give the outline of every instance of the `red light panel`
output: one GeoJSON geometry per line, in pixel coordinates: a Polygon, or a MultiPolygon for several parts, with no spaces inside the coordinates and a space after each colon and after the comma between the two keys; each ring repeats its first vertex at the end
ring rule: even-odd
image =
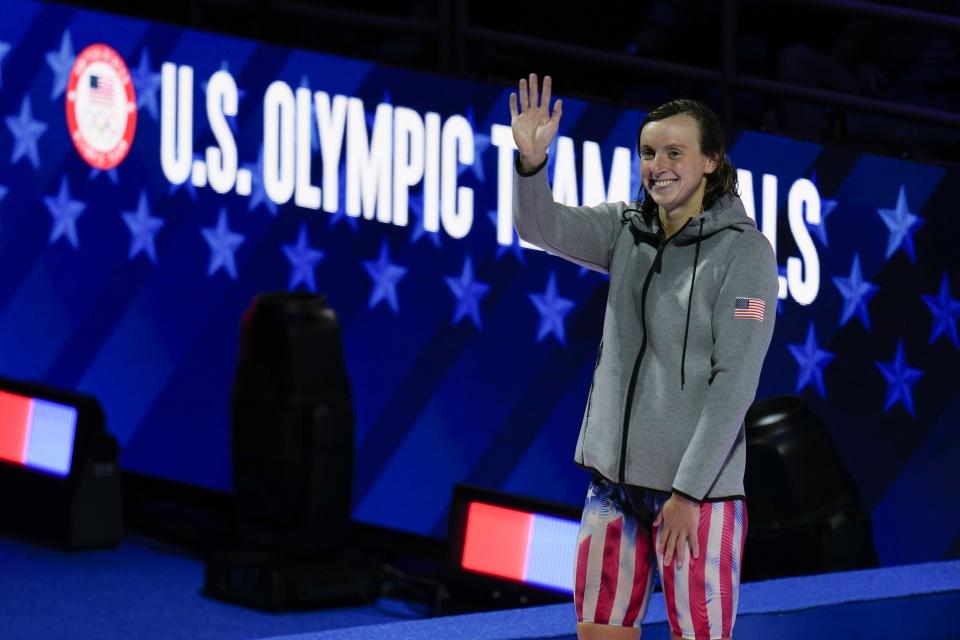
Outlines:
{"type": "Polygon", "coordinates": [[[467,570],[520,581],[524,579],[528,543],[532,518],[531,514],[524,512],[476,502],[471,502],[468,509],[462,563],[462,567],[467,570]]]}
{"type": "Polygon", "coordinates": [[[0,391],[0,459],[21,464],[25,463],[25,456],[32,399],[6,392],[0,391]]]}

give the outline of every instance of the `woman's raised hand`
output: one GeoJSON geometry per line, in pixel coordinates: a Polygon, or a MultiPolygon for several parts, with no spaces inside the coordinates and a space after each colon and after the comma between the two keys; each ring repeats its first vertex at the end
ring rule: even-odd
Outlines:
{"type": "Polygon", "coordinates": [[[511,92],[509,100],[512,132],[520,154],[521,166],[525,169],[532,169],[541,164],[546,156],[546,152],[556,135],[562,112],[562,100],[556,100],[551,114],[549,108],[552,81],[550,76],[544,76],[542,96],[538,88],[538,80],[536,74],[530,74],[529,81],[521,79],[519,83],[519,110],[517,94],[511,92]]]}

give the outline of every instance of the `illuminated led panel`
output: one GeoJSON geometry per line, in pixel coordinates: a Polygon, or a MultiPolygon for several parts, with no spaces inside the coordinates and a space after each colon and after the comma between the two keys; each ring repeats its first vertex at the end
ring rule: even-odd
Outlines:
{"type": "Polygon", "coordinates": [[[574,563],[577,537],[579,530],[579,522],[543,515],[534,515],[526,563],[527,568],[525,581],[543,587],[573,593],[574,563]]]}
{"type": "Polygon", "coordinates": [[[0,390],[0,460],[23,464],[32,406],[32,399],[6,392],[0,390]]]}
{"type": "Polygon", "coordinates": [[[515,510],[476,502],[472,502],[468,507],[467,521],[462,562],[462,567],[467,570],[520,581],[524,580],[527,542],[531,526],[531,514],[515,510]]]}
{"type": "Polygon", "coordinates": [[[0,459],[46,472],[64,476],[69,474],[76,430],[78,412],[74,407],[0,391],[0,459]]]}
{"type": "Polygon", "coordinates": [[[62,475],[69,474],[78,413],[76,408],[41,400],[34,400],[34,405],[25,463],[30,467],[62,475]]]}
{"type": "Polygon", "coordinates": [[[574,558],[579,522],[476,502],[471,502],[468,509],[461,567],[466,570],[561,591],[573,592],[574,558]]]}

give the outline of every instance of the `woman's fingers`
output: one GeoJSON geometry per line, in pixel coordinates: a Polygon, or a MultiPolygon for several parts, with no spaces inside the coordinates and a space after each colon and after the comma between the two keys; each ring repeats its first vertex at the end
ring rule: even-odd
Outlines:
{"type": "Polygon", "coordinates": [[[677,539],[677,532],[673,530],[668,531],[664,546],[664,561],[665,565],[669,565],[674,555],[675,547],[677,539]]]}
{"type": "MultiPolygon", "coordinates": [[[[528,78],[520,79],[519,84],[519,107],[518,114],[533,110],[543,109],[546,114],[550,113],[549,105],[552,95],[552,79],[549,75],[544,77],[542,95],[540,93],[538,76],[534,73],[530,73],[528,78]]],[[[551,119],[558,118],[562,115],[562,102],[558,100],[554,107],[551,119]]],[[[517,103],[511,101],[512,105],[517,103]]],[[[510,115],[514,115],[513,110],[510,115]]]]}
{"type": "Polygon", "coordinates": [[[676,562],[676,567],[682,567],[684,559],[686,540],[683,530],[678,530],[673,538],[672,543],[668,548],[671,559],[676,562]]]}
{"type": "Polygon", "coordinates": [[[562,115],[562,99],[558,99],[555,103],[553,109],[553,113],[551,117],[551,121],[558,121],[562,115]]]}
{"type": "Polygon", "coordinates": [[[557,132],[562,111],[561,100],[555,103],[551,114],[549,104],[551,97],[551,80],[549,76],[544,77],[543,93],[541,97],[538,76],[532,73],[518,82],[519,90],[517,94],[511,93],[509,97],[509,105],[514,139],[521,154],[534,159],[541,158],[546,152],[557,132]]]}

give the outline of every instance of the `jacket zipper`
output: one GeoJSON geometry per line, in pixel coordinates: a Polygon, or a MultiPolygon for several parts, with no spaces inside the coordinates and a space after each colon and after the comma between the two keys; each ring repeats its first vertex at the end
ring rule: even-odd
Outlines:
{"type": "Polygon", "coordinates": [[[690,220],[688,220],[681,229],[668,238],[661,240],[657,247],[657,251],[650,268],[647,273],[643,286],[641,296],[641,325],[643,332],[642,342],[632,370],[624,414],[618,475],[620,485],[625,484],[625,465],[631,410],[639,371],[647,344],[647,334],[645,309],[647,292],[654,272],[662,267],[662,254],[665,249],[686,227],[690,220]]]}

